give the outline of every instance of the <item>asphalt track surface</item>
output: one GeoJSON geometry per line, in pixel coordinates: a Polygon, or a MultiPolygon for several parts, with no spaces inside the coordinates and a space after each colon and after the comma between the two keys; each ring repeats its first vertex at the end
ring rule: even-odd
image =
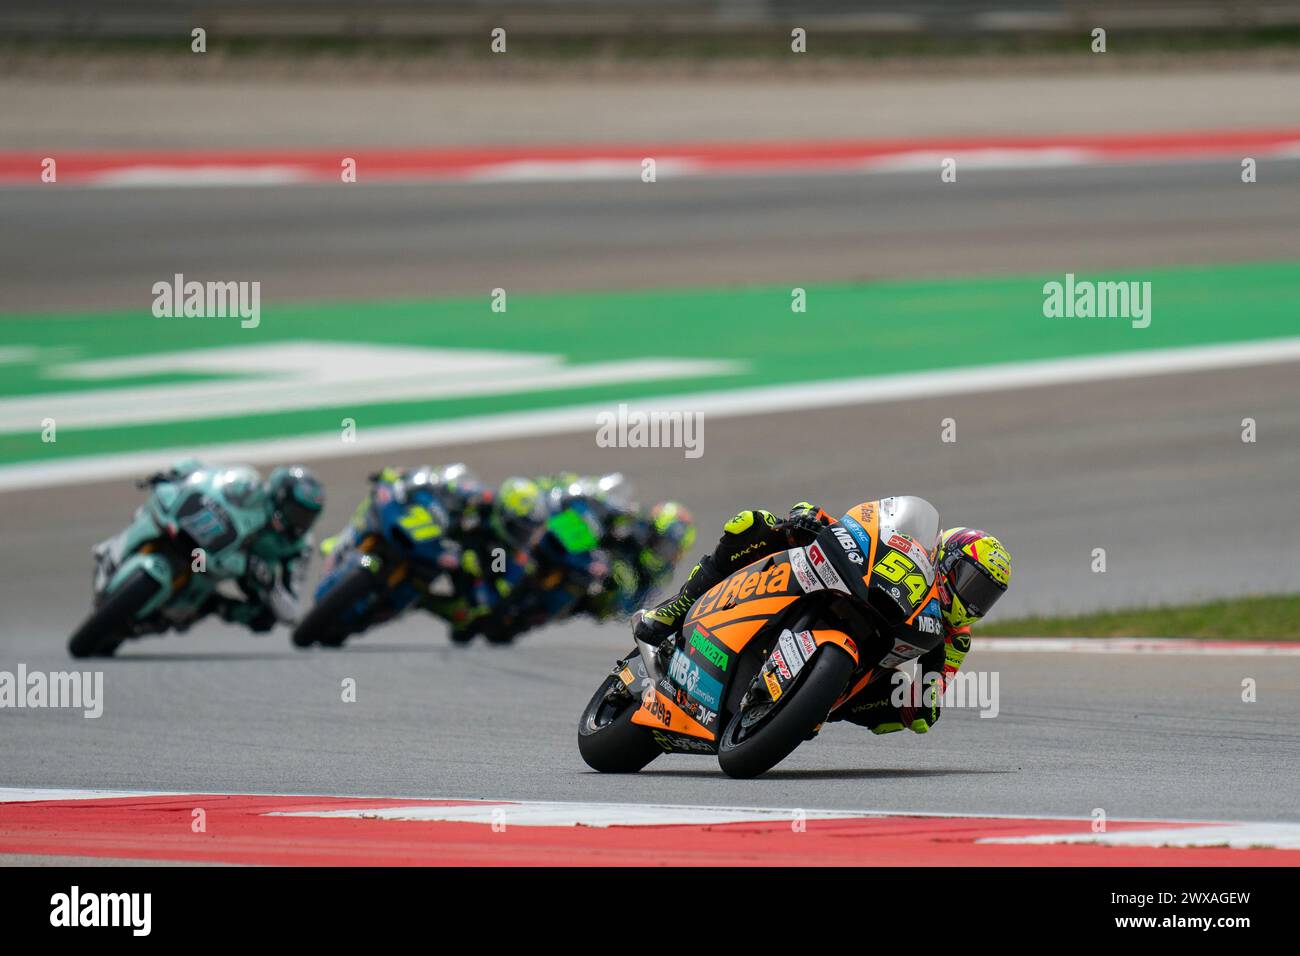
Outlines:
{"type": "MultiPolygon", "coordinates": [[[[1112,816],[1232,819],[1296,819],[1296,796],[1281,782],[1300,742],[1300,659],[972,653],[967,667],[999,672],[1000,715],[986,720],[972,710],[950,710],[932,735],[876,738],[854,726],[834,725],[765,779],[742,783],[725,780],[709,758],[665,757],[635,780],[588,774],[573,743],[577,715],[604,671],[627,644],[622,627],[577,625],[548,628],[508,648],[452,648],[435,622],[415,617],[361,638],[343,652],[296,653],[283,630],[260,639],[205,624],[187,636],[137,642],[105,666],[105,715],[95,721],[62,711],[6,711],[0,753],[6,785],[379,794],[1084,815],[1101,806],[1112,816]],[[341,680],[357,679],[357,703],[341,703],[341,680]],[[1258,681],[1258,702],[1240,701],[1245,677],[1258,681]]],[[[973,515],[1006,537],[1018,555],[1016,590],[1031,607],[1034,595],[1085,593],[1214,576],[1203,543],[1234,541],[1254,569],[1292,573],[1283,560],[1293,546],[1277,507],[1293,489],[1298,428],[1292,380],[1278,370],[1204,377],[1184,397],[1243,387],[1290,415],[1291,442],[1252,448],[1268,460],[1233,461],[1229,436],[1216,445],[1194,426],[1198,407],[1173,395],[1155,417],[1178,436],[1151,449],[1146,430],[1134,427],[1129,402],[1155,401],[1170,382],[1081,387],[1066,395],[1011,393],[981,398],[993,444],[969,465],[1007,476],[1001,486],[966,482],[948,447],[889,443],[890,428],[860,424],[880,407],[746,420],[708,432],[705,456],[693,464],[660,452],[600,450],[585,436],[430,451],[409,460],[462,454],[496,477],[510,467],[626,467],[650,495],[691,487],[704,527],[717,527],[737,501],[783,506],[797,489],[836,503],[904,487],[922,491],[950,514],[973,515]],[[822,428],[866,431],[882,457],[871,467],[846,446],[818,447],[822,428]],[[1102,433],[1113,456],[1090,473],[1074,432],[1102,433]],[[1094,539],[1111,547],[1110,572],[1096,576],[1087,569],[1094,539]],[[778,438],[789,453],[773,461],[769,447],[778,438]]],[[[6,495],[3,668],[68,668],[62,643],[85,609],[89,579],[88,544],[118,529],[138,497],[127,483],[6,495]]],[[[361,492],[363,461],[318,462],[333,496],[325,526],[337,527],[361,492]]],[[[922,402],[899,413],[934,417],[922,402]]]]}
{"type": "Polygon", "coordinates": [[[566,74],[562,65],[553,76],[495,76],[458,65],[455,75],[421,78],[392,61],[365,65],[359,73],[356,61],[283,65],[278,72],[250,70],[251,62],[206,59],[196,74],[194,58],[187,55],[160,73],[137,57],[115,69],[101,70],[103,60],[13,52],[8,72],[0,77],[0,124],[7,148],[41,150],[125,148],[187,148],[217,150],[255,146],[391,147],[505,144],[652,142],[785,139],[798,140],[1088,132],[1136,132],[1283,127],[1295,123],[1300,81],[1294,56],[1270,54],[1233,63],[1187,55],[1180,64],[1147,65],[1087,55],[1064,71],[1058,57],[1027,70],[1024,59],[1009,61],[1004,72],[836,74],[836,70],[797,76],[773,61],[767,70],[747,71],[730,62],[721,76],[677,75],[663,62],[624,76],[566,74]]]}
{"type": "Polygon", "coordinates": [[[638,182],[446,185],[362,185],[189,189],[93,189],[65,186],[5,190],[0,208],[0,312],[139,306],[154,282],[171,275],[257,278],[265,302],[489,294],[490,290],[590,289],[889,279],[897,277],[1079,272],[1102,268],[1300,258],[1300,161],[1263,162],[1258,183],[1244,186],[1236,160],[1213,163],[1028,170],[959,170],[957,183],[943,184],[932,174],[729,177],[638,182]]]}
{"type": "MultiPolygon", "coordinates": [[[[451,648],[437,623],[414,617],[367,636],[341,652],[296,653],[283,630],[261,640],[208,623],[186,636],[136,642],[105,667],[105,716],[91,721],[72,711],[6,711],[0,759],[5,786],[340,793],[1061,815],[1261,820],[1300,820],[1288,774],[1300,741],[1300,659],[992,653],[973,650],[967,667],[999,673],[1000,716],[982,720],[973,709],[947,712],[933,734],[881,737],[837,724],[760,781],[727,781],[709,758],[664,757],[634,779],[588,773],[574,746],[577,714],[627,639],[621,627],[580,624],[547,629],[510,648],[451,648]],[[357,703],[341,702],[340,681],[357,679],[357,703]],[[1258,681],[1258,702],[1241,702],[1244,678],[1258,681]]],[[[1295,258],[1296,166],[1277,164],[1278,191],[1243,189],[1231,165],[971,174],[969,191],[948,195],[918,176],[668,182],[672,212],[625,186],[389,187],[356,193],[322,190],[71,191],[51,199],[24,190],[5,194],[4,308],[131,305],[156,276],[193,269],[232,274],[255,262],[266,286],[294,298],[473,291],[497,285],[596,287],[967,272],[1065,271],[1148,263],[1295,258]],[[495,248],[499,267],[473,265],[495,248]]],[[[935,500],[948,521],[993,527],[1016,552],[1017,578],[1004,612],[1082,608],[1296,587],[1295,478],[1300,461],[1300,369],[1281,366],[707,422],[703,458],[669,450],[597,449],[590,434],[413,451],[404,460],[467,458],[488,478],[546,469],[625,470],[648,499],[677,495],[695,506],[706,536],[740,506],[783,507],[804,496],[845,508],[867,497],[911,491],[935,500]],[[940,443],[937,421],[960,410],[959,443],[940,443]],[[1240,419],[1251,414],[1262,424],[1257,445],[1239,442],[1240,419]],[[1108,549],[1108,573],[1090,572],[1093,547],[1108,549]]],[[[0,581],[0,669],[67,669],[64,642],[88,606],[91,543],[119,530],[140,498],[127,481],[0,495],[4,518],[0,581]]],[[[368,460],[315,461],[331,493],[324,529],[338,528],[362,493],[368,460]]]]}
{"type": "MultiPolygon", "coordinates": [[[[220,792],[307,792],[830,809],[881,809],[1087,817],[1096,807],[1113,817],[1261,820],[1296,820],[1295,796],[1285,780],[1296,752],[1300,667],[1295,658],[1250,660],[971,652],[968,667],[999,672],[1001,711],[989,720],[970,710],[952,710],[925,738],[905,733],[878,738],[853,725],[833,725],[766,776],[754,781],[731,781],[710,757],[664,756],[635,777],[595,775],[581,762],[575,744],[577,714],[624,642],[618,630],[575,627],[541,634],[515,648],[453,648],[410,624],[339,653],[299,655],[280,634],[261,643],[221,633],[141,647],[105,666],[105,714],[95,721],[69,711],[12,711],[0,747],[7,786],[68,786],[220,792]],[[1259,680],[1259,702],[1241,703],[1241,679],[1249,675],[1259,680]],[[357,702],[340,702],[340,681],[356,679],[357,702]]],[[[28,668],[66,668],[57,642],[22,642],[28,668]]]]}

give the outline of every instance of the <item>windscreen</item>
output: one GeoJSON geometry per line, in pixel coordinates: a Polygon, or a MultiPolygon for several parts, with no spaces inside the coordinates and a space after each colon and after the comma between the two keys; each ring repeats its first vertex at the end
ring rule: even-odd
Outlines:
{"type": "Polygon", "coordinates": [[[881,538],[887,540],[891,533],[906,535],[920,544],[926,551],[932,562],[936,558],[940,526],[938,510],[925,499],[914,496],[895,496],[881,500],[880,518],[881,538]]]}

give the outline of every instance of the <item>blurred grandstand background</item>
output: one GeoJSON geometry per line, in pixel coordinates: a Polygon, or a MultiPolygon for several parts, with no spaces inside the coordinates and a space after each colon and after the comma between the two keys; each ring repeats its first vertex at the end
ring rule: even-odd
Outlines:
{"type": "Polygon", "coordinates": [[[834,31],[838,38],[885,34],[1063,33],[1100,25],[1165,32],[1202,30],[1243,31],[1300,24],[1300,5],[1290,0],[657,0],[421,0],[273,0],[114,0],[46,0],[40,3],[8,1],[0,6],[0,31],[13,36],[160,37],[200,23],[211,32],[244,37],[471,37],[496,26],[533,35],[611,37],[631,35],[760,34],[798,26],[809,30],[834,31]]]}

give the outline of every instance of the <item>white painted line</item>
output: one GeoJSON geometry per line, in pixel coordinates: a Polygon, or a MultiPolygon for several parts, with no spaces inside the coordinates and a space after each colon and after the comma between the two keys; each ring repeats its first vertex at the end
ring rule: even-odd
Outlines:
{"type": "MultiPolygon", "coordinates": [[[[474,169],[468,169],[448,177],[475,183],[535,183],[585,181],[639,181],[642,169],[642,160],[631,158],[609,159],[594,158],[582,160],[524,160],[491,164],[474,169]]],[[[700,172],[697,165],[686,159],[666,159],[656,163],[656,178],[694,175],[700,172]]]]}
{"type": "MultiPolygon", "coordinates": [[[[1115,158],[1080,147],[1060,146],[1056,147],[1019,148],[1010,147],[952,150],[917,150],[867,158],[861,161],[860,172],[872,173],[931,171],[941,168],[947,158],[955,158],[963,170],[975,168],[991,170],[1004,170],[1067,167],[1093,165],[1115,162],[1115,158]]],[[[1159,162],[1170,161],[1162,157],[1159,162]]]]}
{"type": "Polygon", "coordinates": [[[259,345],[212,348],[53,364],[45,369],[46,378],[87,383],[126,377],[183,373],[226,377],[133,387],[107,387],[0,398],[0,432],[19,432],[48,417],[64,428],[97,428],[196,420],[218,414],[226,418],[337,406],[344,396],[363,396],[366,404],[440,400],[733,374],[744,368],[740,363],[716,360],[653,358],[570,364],[557,354],[293,340],[259,345]]]}
{"type": "Polygon", "coordinates": [[[35,361],[40,355],[42,350],[34,346],[21,345],[17,346],[0,347],[0,365],[27,363],[35,361]]]}
{"type": "Polygon", "coordinates": [[[135,165],[97,173],[89,181],[91,185],[108,188],[156,187],[211,187],[301,184],[321,180],[300,166],[290,165],[275,165],[243,166],[215,164],[204,166],[135,165]]]}
{"type": "Polygon", "coordinates": [[[1300,823],[1234,823],[1181,828],[1156,828],[1144,830],[1120,830],[1101,833],[1053,834],[1020,837],[982,838],[975,842],[983,844],[1089,844],[1119,846],[1171,847],[1228,847],[1236,849],[1247,849],[1261,847],[1289,850],[1300,850],[1300,823]]]}
{"type": "MultiPolygon", "coordinates": [[[[872,377],[626,400],[637,411],[692,411],[717,418],[736,417],[923,398],[1294,362],[1300,361],[1300,336],[1256,342],[1141,351],[1134,353],[1036,361],[876,376],[872,377]]],[[[589,431],[595,436],[597,415],[612,410],[611,402],[519,413],[479,416],[425,424],[367,427],[360,421],[355,442],[342,442],[339,432],[293,437],[24,463],[0,467],[0,491],[139,476],[194,454],[211,460],[255,464],[319,458],[368,457],[400,450],[589,431]]]]}
{"type": "Polygon", "coordinates": [[[1013,638],[981,637],[977,635],[972,640],[972,650],[1012,653],[1085,653],[1108,654],[1161,654],[1215,656],[1300,656],[1300,642],[1255,641],[1251,640],[1221,641],[1186,638],[1013,638]]]}
{"type": "MultiPolygon", "coordinates": [[[[381,818],[381,812],[402,814],[382,819],[452,819],[448,816],[412,816],[412,810],[477,815],[471,822],[492,823],[494,810],[502,809],[508,814],[507,825],[565,825],[560,823],[520,823],[526,817],[535,821],[548,814],[554,820],[583,817],[621,820],[618,814],[643,812],[660,815],[659,819],[691,819],[703,814],[718,814],[711,822],[791,820],[802,814],[804,819],[918,818],[1021,821],[1030,820],[1091,823],[1092,817],[1036,813],[949,812],[906,809],[801,809],[743,806],[724,807],[586,802],[528,801],[436,796],[352,794],[257,793],[217,791],[115,791],[84,789],[29,789],[0,787],[0,803],[142,797],[228,796],[309,801],[315,799],[346,799],[360,801],[412,800],[411,808],[361,808],[344,811],[352,816],[381,818]],[[414,805],[414,801],[448,801],[445,806],[414,805]]],[[[1259,836],[1266,828],[1271,839],[1300,829],[1300,822],[1251,822],[1142,818],[1112,819],[1112,823],[1148,823],[1150,828],[1132,833],[1159,833],[1163,840],[1176,832],[1212,831],[1222,844],[1225,834],[1259,836]]],[[[1049,834],[1025,838],[986,838],[986,842],[1050,841],[1098,836],[1122,836],[1122,833],[1098,834],[1049,834]]],[[[263,815],[334,815],[332,810],[306,813],[271,813],[263,815]]],[[[620,825],[606,822],[586,825],[620,825]]]]}
{"type": "Polygon", "coordinates": [[[149,791],[126,791],[89,789],[13,788],[0,788],[0,803],[59,801],[149,797],[177,795],[165,792],[149,791]]]}
{"type": "Polygon", "coordinates": [[[850,811],[807,811],[627,804],[541,802],[483,803],[466,806],[443,806],[415,805],[407,807],[351,808],[311,811],[271,812],[264,816],[365,819],[396,821],[454,822],[516,826],[573,827],[707,825],[752,822],[787,822],[797,819],[851,819],[861,815],[850,811]]]}

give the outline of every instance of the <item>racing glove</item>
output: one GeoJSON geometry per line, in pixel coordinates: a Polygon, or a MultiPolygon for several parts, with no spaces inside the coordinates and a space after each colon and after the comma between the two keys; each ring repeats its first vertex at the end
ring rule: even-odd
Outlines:
{"type": "Polygon", "coordinates": [[[787,518],[778,524],[778,528],[784,531],[792,544],[798,544],[800,539],[813,537],[829,524],[824,512],[818,507],[807,502],[801,502],[792,508],[787,518]]]}

